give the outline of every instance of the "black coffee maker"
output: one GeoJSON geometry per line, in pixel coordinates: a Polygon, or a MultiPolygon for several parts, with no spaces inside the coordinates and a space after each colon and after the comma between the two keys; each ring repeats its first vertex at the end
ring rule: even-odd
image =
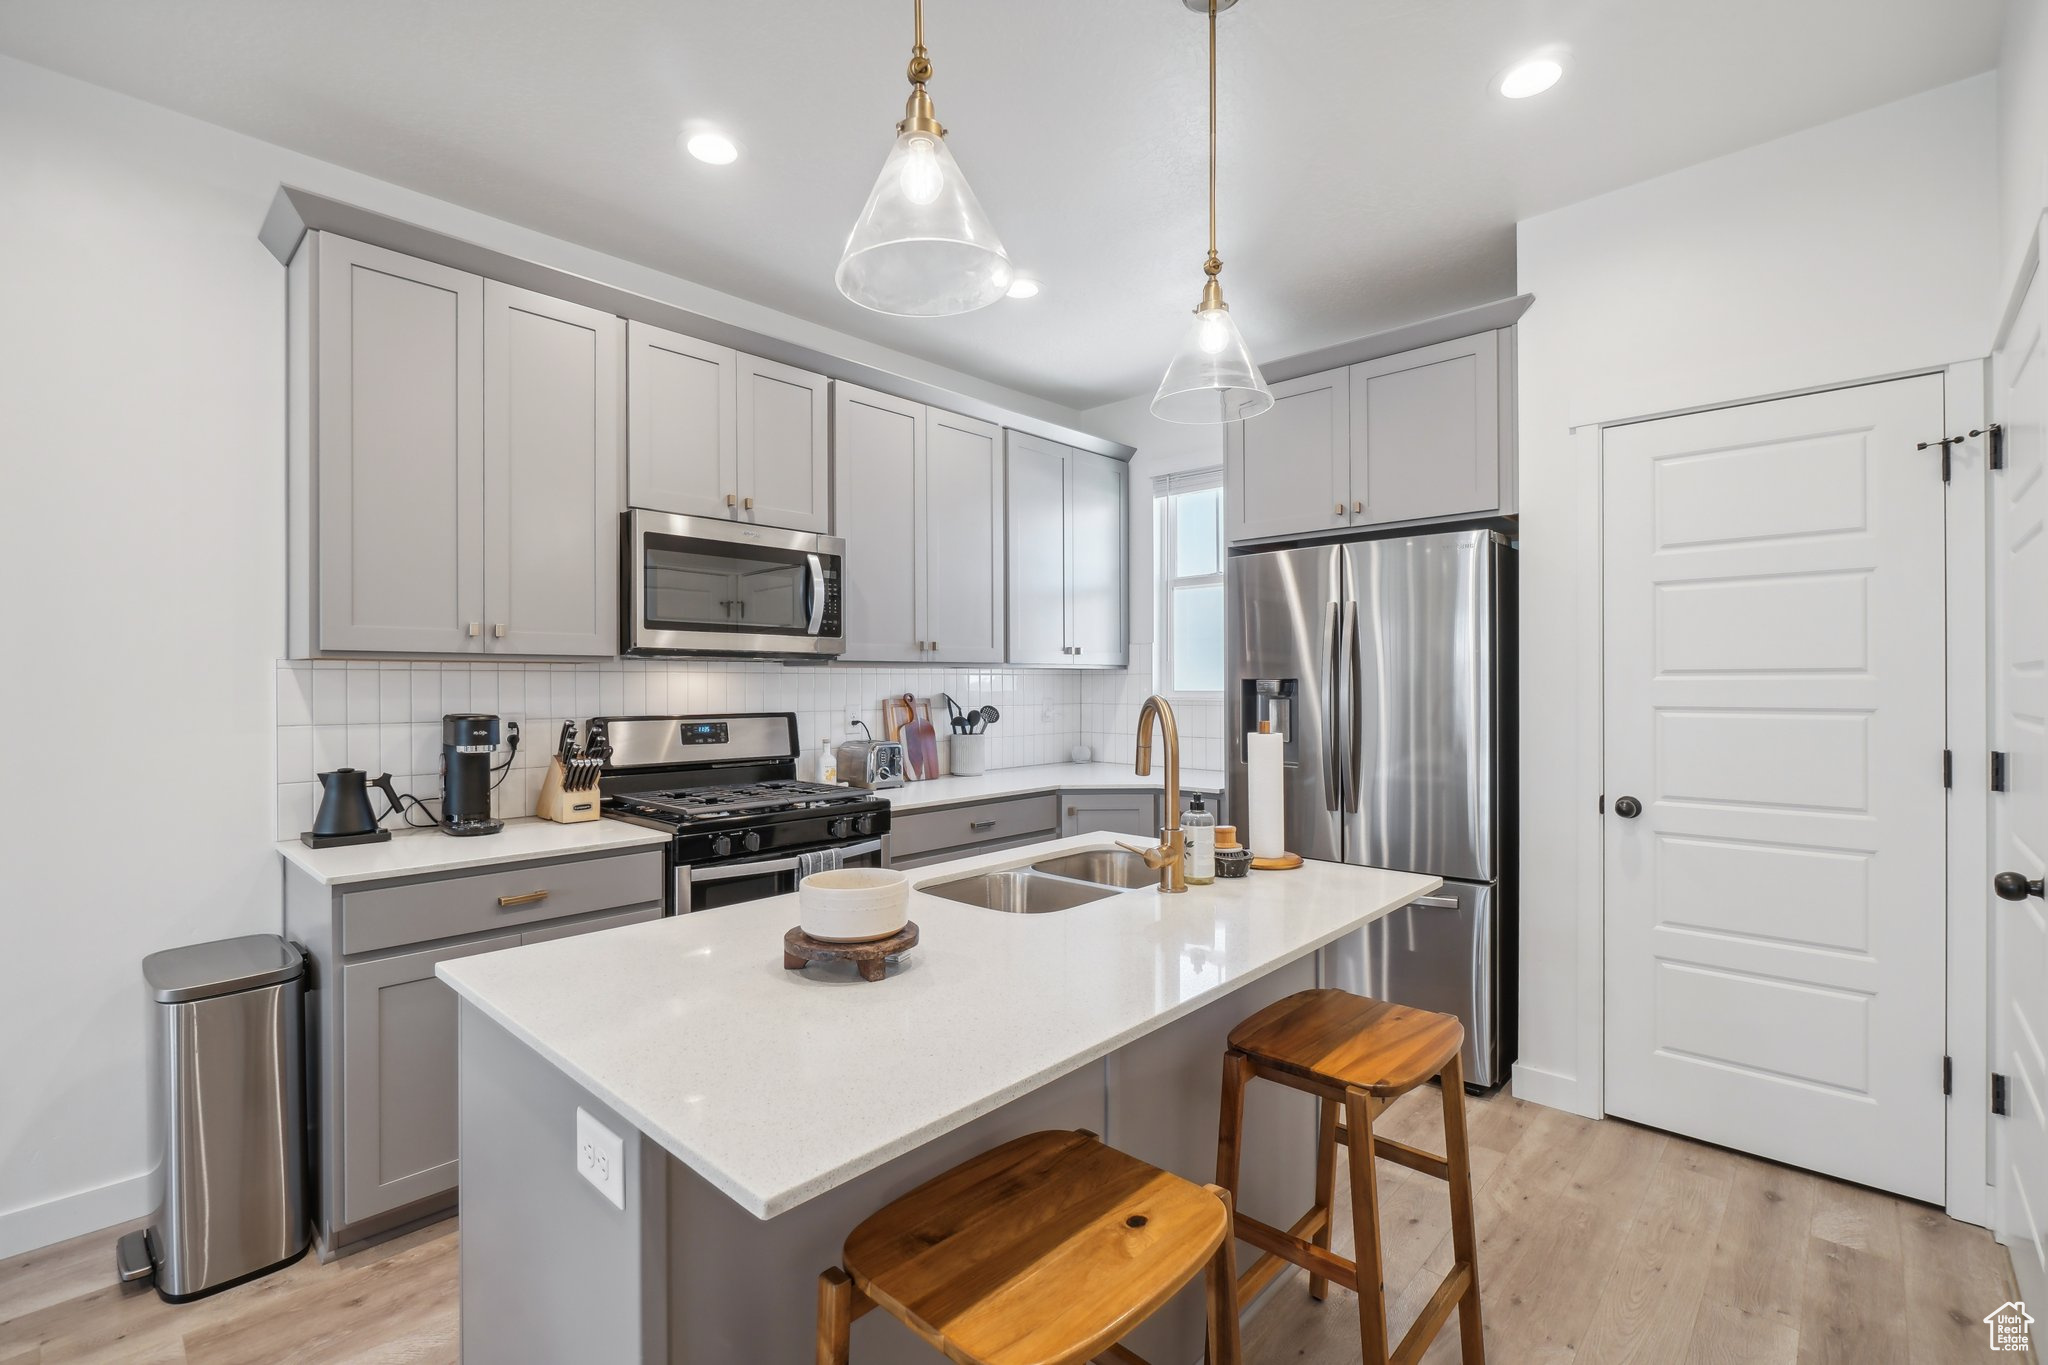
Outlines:
{"type": "MultiPolygon", "coordinates": [[[[500,832],[504,823],[491,815],[491,795],[494,783],[492,757],[500,742],[500,718],[494,715],[472,714],[445,714],[441,760],[441,829],[452,836],[476,836],[500,832]]],[[[507,723],[506,736],[511,750],[500,772],[511,765],[519,743],[517,723],[507,723]]]]}

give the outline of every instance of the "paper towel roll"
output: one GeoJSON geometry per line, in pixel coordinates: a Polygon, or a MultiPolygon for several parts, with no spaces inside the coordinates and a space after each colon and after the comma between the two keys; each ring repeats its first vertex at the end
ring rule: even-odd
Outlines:
{"type": "Polygon", "coordinates": [[[1246,735],[1249,832],[1249,845],[1256,858],[1276,858],[1285,853],[1284,736],[1274,733],[1251,733],[1246,735]]]}

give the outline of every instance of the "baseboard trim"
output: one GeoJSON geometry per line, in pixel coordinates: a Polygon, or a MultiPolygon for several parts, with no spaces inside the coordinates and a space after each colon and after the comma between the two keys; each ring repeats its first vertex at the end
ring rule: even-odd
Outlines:
{"type": "Polygon", "coordinates": [[[0,1259],[5,1259],[146,1216],[154,1211],[154,1169],[89,1189],[78,1191],[36,1204],[0,1212],[0,1259]]]}
{"type": "Polygon", "coordinates": [[[1512,1068],[1511,1093],[1519,1099],[1595,1119],[1603,1117],[1600,1113],[1584,1104],[1579,1081],[1574,1077],[1517,1062],[1512,1068]]]}

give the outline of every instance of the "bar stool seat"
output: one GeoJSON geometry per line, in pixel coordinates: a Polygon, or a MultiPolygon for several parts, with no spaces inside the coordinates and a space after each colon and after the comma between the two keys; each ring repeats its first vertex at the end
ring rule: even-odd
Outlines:
{"type": "Polygon", "coordinates": [[[1216,1187],[1198,1185],[1119,1152],[1085,1131],[1050,1131],[1021,1137],[971,1159],[882,1208],[855,1228],[844,1245],[843,1266],[830,1268],[819,1278],[819,1365],[844,1365],[851,1321],[879,1306],[959,1365],[1064,1365],[1095,1360],[1140,1361],[1117,1342],[1208,1268],[1210,1356],[1219,1365],[1236,1365],[1238,1355],[1234,1254],[1228,1198],[1216,1187]]]}
{"type": "Polygon", "coordinates": [[[1234,1201],[1240,1186],[1241,1142],[1245,1087],[1255,1078],[1304,1091],[1320,1099],[1314,1203],[1293,1225],[1282,1229],[1237,1212],[1234,1233],[1261,1253],[1238,1282],[1239,1297],[1247,1301],[1290,1264],[1307,1269],[1310,1297],[1322,1301],[1331,1282],[1357,1292],[1362,1360],[1368,1365],[1416,1365],[1454,1312],[1459,1320],[1460,1359],[1467,1365],[1485,1365],[1462,1065],[1463,1027],[1457,1018],[1325,988],[1288,995],[1240,1022],[1227,1039],[1220,1118],[1217,1183],[1234,1201]],[[1381,1158],[1447,1182],[1455,1260],[1398,1345],[1389,1343],[1376,1167],[1381,1158]],[[1434,1078],[1441,1080],[1446,1149],[1442,1157],[1374,1133],[1374,1121],[1393,1100],[1434,1078]],[[1356,1259],[1347,1261],[1331,1252],[1337,1146],[1348,1148],[1356,1259]]]}
{"type": "Polygon", "coordinates": [[[1380,1097],[1398,1096],[1437,1075],[1462,1046],[1463,1027],[1455,1017],[1367,998],[1336,990],[1315,990],[1284,997],[1240,1022],[1229,1035],[1228,1046],[1278,1070],[1333,1087],[1362,1089],[1380,1097]]]}

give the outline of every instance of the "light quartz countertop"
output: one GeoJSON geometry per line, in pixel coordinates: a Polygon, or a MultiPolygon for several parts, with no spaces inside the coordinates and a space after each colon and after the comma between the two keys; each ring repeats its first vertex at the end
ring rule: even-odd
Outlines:
{"type": "Polygon", "coordinates": [[[922,937],[880,983],[863,982],[842,968],[784,969],[781,938],[799,919],[794,895],[441,962],[436,970],[461,996],[758,1218],[781,1214],[1289,963],[1441,885],[1436,877],[1318,862],[1165,896],[1149,886],[1055,913],[1006,914],[923,895],[917,887],[976,871],[1021,866],[1059,852],[1110,846],[1098,833],[968,858],[912,872],[911,916],[922,937]]]}
{"type": "Polygon", "coordinates": [[[672,837],[665,831],[604,818],[566,825],[530,817],[507,820],[499,834],[455,838],[432,829],[395,830],[391,841],[314,850],[298,840],[278,842],[276,848],[285,859],[323,884],[340,885],[643,847],[663,847],[672,837]]]}
{"type": "MultiPolygon", "coordinates": [[[[1163,791],[1163,758],[1156,756],[1151,776],[1139,777],[1128,766],[1105,763],[1046,764],[993,770],[981,776],[965,777],[945,776],[879,792],[897,812],[1043,792],[1082,789],[1163,791]]],[[[1224,788],[1221,771],[1183,769],[1181,775],[1182,792],[1219,792],[1224,788]]]]}

